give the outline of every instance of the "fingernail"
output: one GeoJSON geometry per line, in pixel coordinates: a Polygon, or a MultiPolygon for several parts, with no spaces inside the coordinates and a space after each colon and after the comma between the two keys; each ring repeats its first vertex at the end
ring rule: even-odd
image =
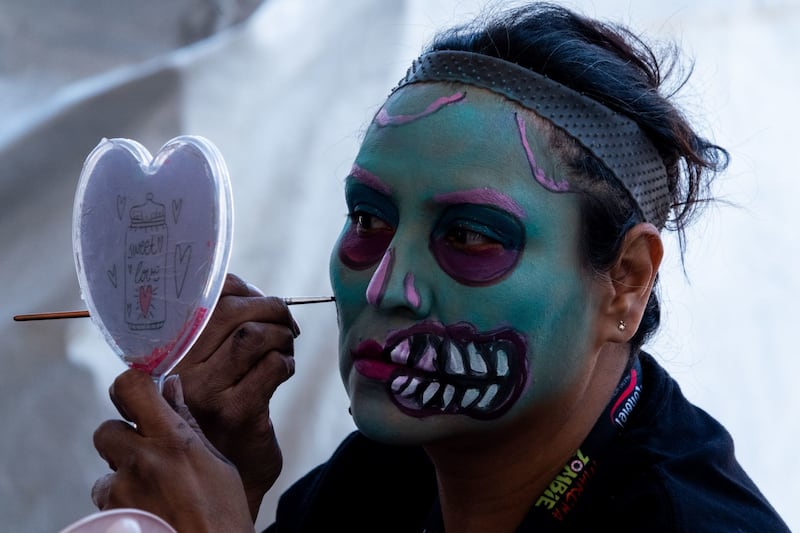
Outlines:
{"type": "Polygon", "coordinates": [[[179,374],[174,374],[166,377],[164,381],[164,396],[170,404],[174,404],[183,403],[182,385],[181,384],[179,374]]]}
{"type": "Polygon", "coordinates": [[[260,296],[265,296],[265,293],[260,289],[256,286],[248,282],[247,285],[248,289],[252,292],[258,293],[256,294],[260,296]]]}

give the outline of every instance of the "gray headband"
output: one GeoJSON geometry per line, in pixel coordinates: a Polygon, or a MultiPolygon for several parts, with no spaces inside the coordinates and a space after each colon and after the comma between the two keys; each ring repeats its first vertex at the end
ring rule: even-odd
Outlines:
{"type": "Polygon", "coordinates": [[[641,210],[646,220],[660,228],[664,228],[670,207],[670,202],[666,170],[662,160],[654,146],[634,121],[573,90],[538,73],[505,60],[470,52],[456,51],[438,51],[425,54],[413,62],[406,75],[391,92],[413,83],[445,81],[456,82],[483,88],[504,96],[546,119],[567,133],[600,160],[623,184],[641,210]]]}

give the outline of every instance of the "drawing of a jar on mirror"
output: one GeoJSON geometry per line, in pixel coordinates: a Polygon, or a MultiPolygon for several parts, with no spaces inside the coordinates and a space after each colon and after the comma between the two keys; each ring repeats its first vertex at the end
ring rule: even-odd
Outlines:
{"type": "Polygon", "coordinates": [[[150,330],[162,328],[166,319],[166,278],[168,239],[168,230],[166,222],[166,209],[164,204],[155,201],[152,193],[146,193],[144,203],[132,206],[129,212],[130,224],[126,231],[125,250],[126,257],[125,278],[125,310],[126,322],[131,330],[150,330]]]}

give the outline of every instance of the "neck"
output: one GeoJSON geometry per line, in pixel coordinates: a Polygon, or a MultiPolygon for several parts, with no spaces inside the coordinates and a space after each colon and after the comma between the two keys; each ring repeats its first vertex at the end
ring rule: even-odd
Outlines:
{"type": "Polygon", "coordinates": [[[502,429],[486,434],[428,445],[426,450],[436,470],[441,508],[446,531],[456,531],[466,533],[481,531],[511,532],[519,525],[535,500],[563,468],[587,436],[611,398],[627,363],[627,351],[622,347],[605,347],[596,359],[596,364],[586,372],[583,385],[568,398],[560,397],[502,429]]]}

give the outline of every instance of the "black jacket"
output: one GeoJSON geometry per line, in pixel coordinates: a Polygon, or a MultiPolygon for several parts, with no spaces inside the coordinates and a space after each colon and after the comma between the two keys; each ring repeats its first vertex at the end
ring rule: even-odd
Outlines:
{"type": "MultiPolygon", "coordinates": [[[[685,398],[676,382],[648,354],[639,355],[641,394],[622,431],[618,430],[599,447],[594,448],[581,476],[568,472],[554,480],[550,491],[532,501],[530,510],[517,532],[576,532],[599,531],[630,532],[789,532],[788,528],[737,462],[731,437],[719,423],[685,398]]],[[[340,531],[347,532],[443,532],[437,499],[435,472],[421,448],[390,446],[372,441],[356,431],[344,440],[331,458],[298,481],[280,498],[275,523],[266,531],[270,533],[340,531]]]]}

